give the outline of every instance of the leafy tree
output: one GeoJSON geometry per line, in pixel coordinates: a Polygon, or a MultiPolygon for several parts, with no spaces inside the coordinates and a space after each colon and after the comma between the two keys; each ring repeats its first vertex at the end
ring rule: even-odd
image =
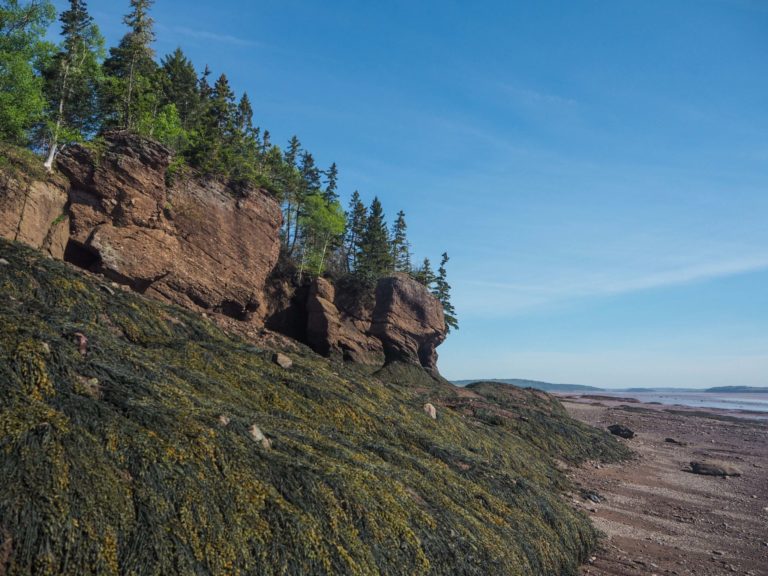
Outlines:
{"type": "Polygon", "coordinates": [[[153,28],[154,22],[148,13],[155,0],[130,0],[131,11],[122,20],[131,29],[121,40],[118,46],[110,49],[110,55],[104,63],[104,68],[109,77],[109,82],[105,91],[106,110],[111,116],[109,123],[123,128],[134,129],[140,121],[151,130],[152,124],[145,117],[153,117],[159,109],[159,100],[156,88],[156,79],[157,65],[154,60],[154,52],[151,45],[155,38],[153,28]]]}
{"type": "Polygon", "coordinates": [[[357,259],[361,246],[362,239],[364,234],[367,221],[367,210],[361,199],[359,192],[356,190],[351,197],[347,214],[346,233],[344,248],[346,259],[346,267],[348,272],[355,271],[357,264],[357,259]]]}
{"type": "Polygon", "coordinates": [[[300,223],[302,234],[302,244],[299,271],[300,277],[306,269],[313,275],[320,275],[324,271],[327,258],[332,248],[343,235],[345,220],[343,209],[338,201],[328,202],[320,195],[314,194],[306,197],[300,223]]]}
{"type": "Polygon", "coordinates": [[[49,109],[47,127],[48,154],[44,166],[51,171],[60,143],[70,141],[80,141],[96,130],[98,122],[98,91],[102,76],[100,61],[104,54],[103,38],[88,11],[84,0],[70,0],[70,8],[60,15],[63,40],[59,50],[44,71],[45,89],[49,109]]]}
{"type": "Polygon", "coordinates": [[[369,209],[365,227],[361,240],[357,258],[356,274],[365,281],[371,283],[391,272],[392,268],[392,257],[389,242],[389,235],[382,206],[377,196],[373,201],[369,209]]]}
{"type": "Polygon", "coordinates": [[[455,309],[451,302],[450,297],[451,287],[447,281],[447,274],[445,266],[449,260],[448,254],[443,252],[437,276],[434,281],[435,285],[431,293],[442,303],[448,333],[450,333],[451,329],[458,330],[458,321],[456,317],[455,309]]]}
{"type": "Polygon", "coordinates": [[[392,253],[393,271],[400,272],[410,273],[411,267],[410,246],[406,235],[407,227],[405,219],[405,214],[402,210],[398,212],[397,217],[392,229],[392,240],[391,249],[392,253]]]}
{"type": "Polygon", "coordinates": [[[187,130],[191,128],[196,118],[200,105],[200,92],[197,74],[193,64],[184,54],[181,48],[177,48],[173,53],[168,55],[162,60],[160,70],[160,83],[163,95],[161,104],[165,106],[170,104],[174,105],[183,128],[187,130]]]}
{"type": "Polygon", "coordinates": [[[434,283],[436,277],[432,269],[432,266],[429,258],[424,258],[423,263],[412,275],[418,282],[428,288],[434,283]]]}
{"type": "Polygon", "coordinates": [[[51,45],[44,40],[45,30],[55,16],[55,10],[48,0],[33,1],[21,6],[17,0],[0,0],[0,137],[4,141],[22,145],[28,143],[29,130],[42,120],[45,106],[42,80],[35,70],[43,66],[52,49],[51,45]]]}

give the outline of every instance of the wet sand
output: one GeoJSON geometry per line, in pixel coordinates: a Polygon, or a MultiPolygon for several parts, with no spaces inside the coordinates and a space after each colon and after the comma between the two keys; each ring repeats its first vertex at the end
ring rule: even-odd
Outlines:
{"type": "Polygon", "coordinates": [[[572,496],[574,504],[585,510],[606,536],[601,547],[581,573],[595,576],[674,575],[720,575],[733,574],[768,576],[768,422],[733,416],[729,411],[693,409],[602,400],[598,401],[563,397],[563,402],[570,414],[583,422],[602,428],[618,423],[630,427],[636,434],[635,439],[623,440],[637,455],[634,460],[616,465],[588,464],[568,471],[578,489],[572,496]],[[696,475],[690,472],[689,464],[692,460],[715,461],[737,467],[743,474],[739,477],[724,478],[696,475]],[[592,491],[600,502],[583,498],[592,491]],[[665,438],[672,438],[685,444],[666,443],[665,438]]]}

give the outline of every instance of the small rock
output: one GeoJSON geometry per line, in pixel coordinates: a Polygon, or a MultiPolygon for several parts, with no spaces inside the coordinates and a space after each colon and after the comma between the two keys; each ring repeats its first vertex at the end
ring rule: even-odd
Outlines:
{"type": "Polygon", "coordinates": [[[82,356],[86,356],[88,351],[88,338],[82,333],[78,332],[73,335],[78,345],[79,352],[82,356]]]}
{"type": "Polygon", "coordinates": [[[725,553],[722,551],[718,550],[714,550],[713,549],[712,554],[719,556],[723,556],[725,553]]]}
{"type": "Polygon", "coordinates": [[[632,430],[625,426],[617,424],[613,424],[615,425],[608,426],[608,430],[613,434],[623,438],[628,439],[634,438],[635,434],[632,430]]]}
{"type": "Polygon", "coordinates": [[[673,438],[665,438],[665,442],[668,443],[675,444],[681,446],[687,446],[686,442],[679,441],[673,438]]]}
{"type": "Polygon", "coordinates": [[[254,441],[259,442],[263,448],[268,449],[271,447],[271,441],[267,438],[256,424],[253,424],[250,429],[249,432],[254,441]]]}
{"type": "Polygon", "coordinates": [[[51,351],[50,349],[50,345],[48,343],[44,342],[42,342],[41,345],[42,348],[44,353],[47,355],[49,355],[51,351]]]}
{"type": "Polygon", "coordinates": [[[223,427],[227,427],[230,423],[231,419],[227,416],[223,414],[219,416],[218,420],[221,426],[223,427]]]}
{"type": "Polygon", "coordinates": [[[9,261],[3,258],[0,258],[0,265],[8,265],[10,264],[9,261]]]}
{"type": "Polygon", "coordinates": [[[426,403],[423,408],[424,412],[431,418],[434,420],[438,419],[437,418],[437,413],[436,409],[434,405],[430,403],[426,403]]]}
{"type": "Polygon", "coordinates": [[[289,369],[293,366],[293,362],[287,355],[280,353],[275,353],[272,357],[272,361],[279,366],[285,369],[289,369]]]}
{"type": "Polygon", "coordinates": [[[694,474],[725,477],[732,476],[741,476],[741,471],[736,468],[729,465],[696,461],[690,461],[691,470],[694,474]]]}
{"type": "Polygon", "coordinates": [[[114,296],[115,294],[115,292],[108,286],[104,284],[101,284],[99,285],[101,289],[110,295],[114,296]]]}

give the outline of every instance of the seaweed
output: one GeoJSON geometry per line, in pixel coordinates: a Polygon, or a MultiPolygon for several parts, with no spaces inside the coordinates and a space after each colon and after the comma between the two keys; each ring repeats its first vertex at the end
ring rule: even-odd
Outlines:
{"type": "Polygon", "coordinates": [[[290,352],[294,365],[287,371],[271,362],[271,352],[225,334],[206,318],[123,291],[104,289],[104,282],[19,245],[0,241],[0,255],[9,263],[0,267],[0,572],[6,575],[85,574],[167,575],[450,574],[573,574],[597,543],[597,533],[585,516],[562,499],[568,482],[555,465],[556,458],[622,457],[620,445],[607,435],[572,422],[554,399],[536,396],[523,408],[501,398],[491,401],[506,415],[494,426],[450,404],[457,399],[449,384],[414,367],[392,366],[373,375],[354,366],[330,362],[303,348],[290,352]],[[423,414],[425,400],[438,405],[437,421],[423,414]],[[514,410],[524,410],[528,421],[516,419],[514,410]],[[266,437],[255,441],[254,424],[266,437]]]}

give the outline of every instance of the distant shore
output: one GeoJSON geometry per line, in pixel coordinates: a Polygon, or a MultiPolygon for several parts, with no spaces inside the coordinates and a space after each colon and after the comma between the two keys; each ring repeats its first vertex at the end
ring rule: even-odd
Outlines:
{"type": "Polygon", "coordinates": [[[584,509],[606,536],[600,549],[581,572],[595,576],[627,576],[655,574],[710,575],[736,574],[757,576],[766,574],[768,563],[768,424],[762,412],[751,414],[736,410],[625,402],[608,398],[592,399],[569,395],[559,395],[567,410],[576,419],[603,429],[612,424],[622,424],[637,433],[633,439],[622,440],[637,453],[637,459],[618,465],[588,464],[568,471],[578,488],[573,495],[574,505],[584,509]],[[692,461],[713,462],[736,468],[741,476],[725,478],[692,474],[690,467],[692,461]]]}

